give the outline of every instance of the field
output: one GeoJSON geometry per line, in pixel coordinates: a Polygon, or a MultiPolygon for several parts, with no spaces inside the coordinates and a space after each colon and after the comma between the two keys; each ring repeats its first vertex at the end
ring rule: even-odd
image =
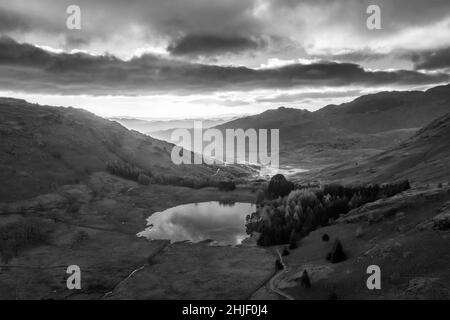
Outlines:
{"type": "Polygon", "coordinates": [[[211,247],[205,243],[195,244],[177,243],[170,246],[168,241],[159,240],[151,241],[136,237],[136,233],[143,230],[146,223],[145,219],[153,212],[188,202],[216,201],[253,201],[253,194],[248,188],[225,193],[214,188],[198,190],[180,187],[151,185],[144,186],[103,173],[93,175],[87,185],[76,185],[63,188],[66,194],[71,194],[80,204],[76,211],[69,204],[49,210],[38,206],[34,208],[29,204],[19,202],[4,208],[0,217],[0,227],[31,216],[45,224],[49,230],[48,242],[31,245],[9,261],[1,264],[0,283],[0,299],[99,299],[112,290],[108,298],[157,298],[161,299],[180,298],[202,299],[207,294],[212,298],[247,298],[273,275],[275,256],[270,252],[251,244],[235,247],[211,247]],[[73,292],[66,289],[66,268],[70,265],[79,265],[82,272],[82,290],[73,292]],[[20,204],[28,206],[28,213],[14,213],[20,204]],[[131,272],[144,266],[144,269],[131,278],[127,279],[131,272]]]}

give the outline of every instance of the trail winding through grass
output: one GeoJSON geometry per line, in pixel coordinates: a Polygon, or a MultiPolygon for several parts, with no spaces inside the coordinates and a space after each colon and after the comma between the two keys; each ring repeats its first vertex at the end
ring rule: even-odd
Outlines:
{"type": "Polygon", "coordinates": [[[288,300],[295,300],[292,296],[284,292],[279,289],[278,288],[276,284],[276,280],[288,272],[288,267],[286,263],[284,261],[278,249],[276,249],[276,251],[279,257],[281,263],[284,269],[274,275],[269,281],[268,286],[269,290],[270,290],[276,294],[288,300]]]}

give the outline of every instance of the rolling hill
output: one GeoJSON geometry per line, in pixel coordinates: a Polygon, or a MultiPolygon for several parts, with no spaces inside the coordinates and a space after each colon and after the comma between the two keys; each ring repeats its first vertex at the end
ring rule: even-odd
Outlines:
{"type": "Polygon", "coordinates": [[[449,113],[433,121],[420,130],[410,138],[382,153],[358,163],[348,163],[328,168],[321,171],[317,174],[310,175],[323,180],[327,180],[353,182],[384,182],[401,179],[409,179],[413,182],[428,183],[446,183],[450,181],[450,143],[449,139],[450,135],[450,113],[449,113]]]}
{"type": "Polygon", "coordinates": [[[173,145],[127,129],[118,123],[104,119],[81,109],[45,106],[27,103],[26,101],[8,98],[0,98],[0,180],[0,202],[19,200],[53,190],[59,185],[75,183],[86,178],[93,172],[104,171],[108,162],[119,161],[156,173],[184,177],[195,177],[210,176],[216,172],[218,168],[202,165],[187,165],[177,166],[172,163],[170,156],[173,145]]]}

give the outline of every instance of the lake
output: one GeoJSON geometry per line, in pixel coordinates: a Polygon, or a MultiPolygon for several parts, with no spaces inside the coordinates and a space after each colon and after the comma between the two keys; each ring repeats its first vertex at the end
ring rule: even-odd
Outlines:
{"type": "Polygon", "coordinates": [[[238,202],[229,204],[216,201],[211,202],[193,203],[173,207],[163,211],[152,214],[147,220],[148,227],[137,235],[151,239],[167,239],[173,242],[189,240],[194,243],[206,240],[212,240],[211,244],[220,245],[236,245],[241,244],[244,239],[248,237],[245,226],[246,220],[246,216],[255,211],[255,204],[238,202]]]}

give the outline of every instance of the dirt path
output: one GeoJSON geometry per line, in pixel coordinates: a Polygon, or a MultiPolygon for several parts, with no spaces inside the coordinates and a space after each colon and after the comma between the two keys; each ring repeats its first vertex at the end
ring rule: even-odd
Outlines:
{"type": "MultiPolygon", "coordinates": [[[[106,298],[114,293],[114,290],[121,284],[132,277],[134,275],[140,271],[141,271],[146,267],[148,266],[148,262],[140,267],[132,271],[128,276],[117,283],[109,292],[105,293],[102,297],[102,299],[106,298]]],[[[170,242],[166,243],[167,244],[162,245],[160,249],[152,255],[148,257],[148,261],[149,260],[154,258],[170,245],[170,242]]]]}
{"type": "Polygon", "coordinates": [[[279,251],[278,248],[276,251],[281,263],[282,263],[283,269],[284,270],[279,271],[275,271],[272,276],[269,277],[268,280],[263,283],[249,296],[248,300],[250,300],[256,295],[258,291],[264,288],[265,288],[275,295],[275,296],[279,296],[287,300],[295,300],[293,297],[277,288],[276,281],[283,275],[288,272],[288,267],[287,265],[282,258],[282,256],[279,251]]]}
{"type": "Polygon", "coordinates": [[[91,226],[83,224],[71,222],[63,219],[55,218],[46,218],[44,219],[50,220],[67,225],[82,228],[106,232],[113,232],[128,235],[134,235],[137,233],[125,232],[117,229],[113,229],[100,227],[91,226]]]}
{"type": "Polygon", "coordinates": [[[276,280],[280,277],[288,272],[288,267],[286,263],[284,261],[278,249],[276,251],[279,257],[281,263],[283,267],[283,270],[282,270],[269,280],[268,287],[271,291],[279,295],[288,300],[295,300],[293,297],[286,293],[285,293],[279,289],[278,288],[276,284],[276,280]]]}

